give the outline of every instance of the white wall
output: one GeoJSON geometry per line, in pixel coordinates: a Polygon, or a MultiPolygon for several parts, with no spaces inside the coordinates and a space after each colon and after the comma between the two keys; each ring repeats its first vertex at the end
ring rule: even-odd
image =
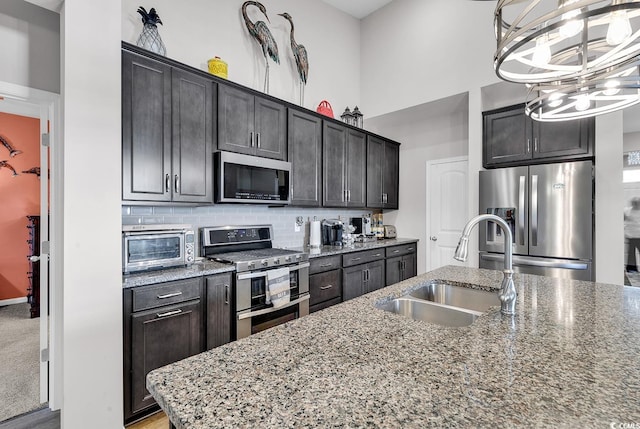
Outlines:
{"type": "MultiPolygon", "coordinates": [[[[339,117],[348,105],[351,109],[360,103],[360,24],[358,20],[318,0],[272,0],[264,2],[270,22],[269,27],[278,45],[280,60],[280,66],[270,60],[270,95],[298,104],[298,77],[289,42],[290,23],[276,14],[286,12],[292,16],[295,26],[295,40],[306,47],[309,57],[309,76],[305,94],[305,107],[314,110],[323,99],[327,99],[333,107],[335,117],[339,117]]],[[[135,44],[142,27],[140,15],[136,12],[140,4],[148,10],[154,6],[164,25],[158,25],[160,34],[167,48],[167,56],[178,61],[203,70],[207,70],[207,60],[219,55],[228,64],[230,80],[257,90],[263,90],[265,64],[260,46],[248,33],[240,11],[244,0],[190,0],[186,3],[173,0],[157,0],[152,3],[144,4],[136,0],[122,0],[122,40],[135,44]]],[[[251,21],[267,21],[256,7],[250,6],[247,11],[251,21]]]]}
{"type": "Polygon", "coordinates": [[[399,110],[468,91],[499,81],[493,70],[492,61],[495,42],[493,27],[494,2],[461,0],[396,0],[362,20],[361,36],[362,42],[361,67],[363,71],[361,80],[362,108],[365,118],[399,110]]]}
{"type": "Polygon", "coordinates": [[[400,151],[399,210],[384,212],[384,223],[396,225],[399,237],[418,238],[418,274],[426,271],[426,251],[428,244],[426,218],[426,164],[428,160],[449,158],[467,155],[468,143],[468,98],[466,94],[461,94],[439,101],[373,118],[366,122],[367,129],[401,142],[400,151]]]}
{"type": "Polygon", "coordinates": [[[20,0],[1,0],[0,5],[0,57],[2,61],[0,68],[0,81],[56,93],[60,93],[60,35],[59,14],[50,11],[20,0]]]}
{"type": "Polygon", "coordinates": [[[123,411],[122,366],[122,293],[121,262],[121,148],[120,27],[121,4],[117,1],[84,0],[66,2],[61,13],[62,27],[62,71],[64,168],[63,275],[63,405],[61,415],[62,427],[70,429],[87,427],[110,429],[122,427],[123,411]]]}

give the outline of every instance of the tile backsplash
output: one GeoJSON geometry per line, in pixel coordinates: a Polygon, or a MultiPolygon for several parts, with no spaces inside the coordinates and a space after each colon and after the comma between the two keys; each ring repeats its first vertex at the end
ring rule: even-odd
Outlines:
{"type": "Polygon", "coordinates": [[[302,208],[298,207],[269,207],[257,205],[219,205],[196,207],[168,206],[122,206],[122,225],[141,224],[191,224],[197,232],[199,227],[212,226],[235,225],[251,225],[268,224],[273,226],[274,237],[273,246],[288,248],[305,246],[308,241],[308,222],[315,217],[319,220],[339,217],[346,223],[350,217],[356,217],[365,214],[371,214],[372,210],[359,209],[302,208]],[[302,216],[304,222],[298,233],[295,229],[297,216],[302,216]]]}

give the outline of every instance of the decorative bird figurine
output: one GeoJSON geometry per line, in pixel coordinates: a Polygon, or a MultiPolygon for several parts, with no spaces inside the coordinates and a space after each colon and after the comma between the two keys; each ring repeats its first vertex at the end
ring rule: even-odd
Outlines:
{"type": "Polygon", "coordinates": [[[242,14],[247,28],[250,34],[261,46],[266,65],[264,89],[265,94],[269,92],[269,63],[267,55],[275,62],[279,64],[279,57],[277,44],[273,36],[264,21],[256,21],[254,24],[248,17],[246,11],[247,7],[251,5],[258,7],[265,17],[270,22],[266,12],[266,8],[260,3],[256,1],[245,1],[242,6],[242,14]]]}
{"type": "Polygon", "coordinates": [[[290,35],[291,50],[292,50],[295,60],[300,80],[300,105],[304,105],[304,90],[306,86],[309,67],[307,51],[305,47],[301,44],[297,44],[294,37],[294,25],[291,16],[286,12],[278,15],[288,20],[291,26],[290,35]]]}
{"type": "Polygon", "coordinates": [[[27,174],[33,174],[40,178],[41,172],[41,168],[39,167],[33,167],[27,170],[23,170],[22,173],[27,174]]]}
{"type": "Polygon", "coordinates": [[[12,171],[13,172],[12,176],[14,177],[18,176],[18,174],[14,167],[13,167],[5,160],[1,161],[0,162],[0,169],[4,167],[12,171]]]}
{"type": "Polygon", "coordinates": [[[0,136],[0,142],[9,152],[10,157],[14,157],[17,155],[22,153],[23,152],[14,148],[13,147],[4,136],[0,136]]]}

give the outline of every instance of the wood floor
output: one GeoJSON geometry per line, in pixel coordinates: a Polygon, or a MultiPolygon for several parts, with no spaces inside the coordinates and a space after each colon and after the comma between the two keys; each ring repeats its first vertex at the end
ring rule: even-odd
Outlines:
{"type": "Polygon", "coordinates": [[[165,413],[161,411],[159,412],[127,427],[127,429],[169,429],[169,420],[165,413]]]}

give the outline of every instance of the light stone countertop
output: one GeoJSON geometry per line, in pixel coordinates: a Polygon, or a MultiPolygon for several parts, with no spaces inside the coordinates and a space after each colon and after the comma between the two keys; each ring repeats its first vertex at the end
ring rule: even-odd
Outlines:
{"type": "Polygon", "coordinates": [[[608,427],[640,423],[640,288],[515,274],[515,282],[519,294],[515,317],[502,316],[496,306],[468,327],[451,328],[413,320],[374,308],[374,304],[418,287],[433,278],[473,284],[482,289],[498,288],[503,274],[497,271],[447,266],[153,371],[147,376],[147,387],[178,429],[248,427],[289,428],[345,427],[415,428],[436,427],[608,427]]]}

